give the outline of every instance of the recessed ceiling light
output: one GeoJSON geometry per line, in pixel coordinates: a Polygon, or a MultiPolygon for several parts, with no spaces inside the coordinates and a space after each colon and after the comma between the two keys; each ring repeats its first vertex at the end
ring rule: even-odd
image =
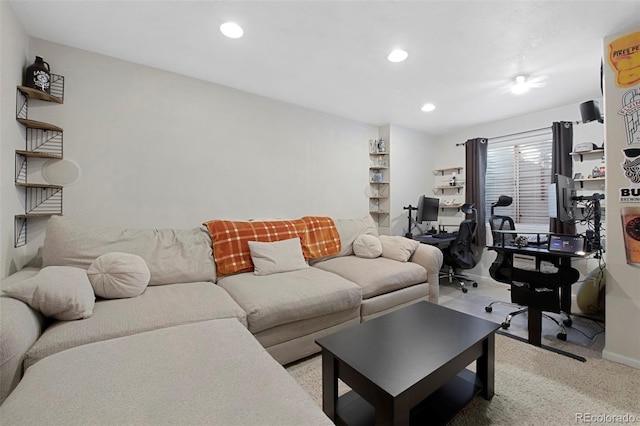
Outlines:
{"type": "Polygon", "coordinates": [[[235,39],[239,38],[243,36],[243,30],[238,24],[231,22],[225,22],[220,27],[220,31],[227,37],[235,39]]]}
{"type": "Polygon", "coordinates": [[[421,108],[422,111],[427,112],[435,111],[436,107],[434,104],[430,103],[425,103],[421,108]]]}
{"type": "Polygon", "coordinates": [[[528,92],[531,86],[530,82],[528,80],[528,75],[522,74],[514,77],[514,82],[510,90],[514,94],[519,95],[528,92]]]}
{"type": "Polygon", "coordinates": [[[404,60],[408,58],[408,53],[405,51],[401,49],[395,49],[389,54],[387,58],[390,62],[395,62],[393,63],[405,61],[404,60]]]}

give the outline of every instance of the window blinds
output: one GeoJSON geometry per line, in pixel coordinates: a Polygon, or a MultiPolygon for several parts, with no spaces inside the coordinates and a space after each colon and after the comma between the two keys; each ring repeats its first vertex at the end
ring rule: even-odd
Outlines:
{"type": "Polygon", "coordinates": [[[552,138],[551,128],[545,128],[494,138],[488,140],[486,186],[486,217],[490,218],[491,210],[490,204],[497,200],[500,195],[507,195],[513,198],[512,206],[497,208],[496,214],[511,216],[517,224],[548,224],[548,186],[551,182],[552,138]]]}

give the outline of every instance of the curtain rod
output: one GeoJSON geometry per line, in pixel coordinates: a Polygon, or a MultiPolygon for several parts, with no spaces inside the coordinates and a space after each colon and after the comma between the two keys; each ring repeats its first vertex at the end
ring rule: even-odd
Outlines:
{"type": "MultiPolygon", "coordinates": [[[[487,140],[494,139],[516,136],[534,132],[551,129],[551,126],[547,126],[549,127],[545,127],[536,129],[509,134],[487,138],[486,137],[487,140]]],[[[467,143],[465,142],[461,143],[457,143],[456,146],[463,146],[467,143]]]]}
{"type": "MultiPolygon", "coordinates": [[[[549,127],[545,127],[531,130],[514,133],[505,135],[497,136],[490,138],[486,138],[487,140],[494,139],[510,137],[526,134],[543,130],[551,129],[553,127],[551,126],[547,126],[549,127]]],[[[584,122],[586,121],[569,121],[567,122],[572,124],[573,125],[587,124],[590,121],[584,122]]],[[[466,142],[462,142],[464,143],[456,143],[455,147],[460,146],[465,146],[466,142]]]]}
{"type": "Polygon", "coordinates": [[[486,139],[494,139],[510,137],[522,135],[526,134],[540,131],[545,130],[549,130],[553,127],[549,126],[548,126],[546,127],[540,128],[526,131],[518,132],[510,134],[503,135],[492,137],[486,139]]]}

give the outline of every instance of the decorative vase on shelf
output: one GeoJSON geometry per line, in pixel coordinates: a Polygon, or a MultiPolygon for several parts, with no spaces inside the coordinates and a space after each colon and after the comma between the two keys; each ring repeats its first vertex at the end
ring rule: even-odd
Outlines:
{"type": "Polygon", "coordinates": [[[41,56],[36,56],[35,62],[26,69],[25,76],[25,86],[42,91],[46,93],[50,93],[50,85],[51,77],[49,64],[43,60],[41,56]]]}

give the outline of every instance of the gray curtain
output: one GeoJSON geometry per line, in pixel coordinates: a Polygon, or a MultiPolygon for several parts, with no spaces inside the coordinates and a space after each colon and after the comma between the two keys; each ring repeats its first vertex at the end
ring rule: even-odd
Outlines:
{"type": "MultiPolygon", "coordinates": [[[[573,177],[573,162],[570,155],[573,145],[573,124],[570,122],[562,121],[560,122],[554,122],[552,126],[552,156],[551,181],[556,183],[556,174],[573,177]]],[[[553,233],[568,234],[575,234],[576,230],[575,224],[563,223],[554,218],[550,218],[549,231],[553,233]]]]}
{"type": "Polygon", "coordinates": [[[466,182],[466,203],[470,203],[474,204],[477,211],[477,221],[478,225],[475,240],[475,245],[483,248],[486,244],[486,229],[485,224],[486,220],[485,203],[485,183],[487,163],[487,138],[476,138],[465,141],[465,146],[466,162],[465,166],[466,182]]]}

